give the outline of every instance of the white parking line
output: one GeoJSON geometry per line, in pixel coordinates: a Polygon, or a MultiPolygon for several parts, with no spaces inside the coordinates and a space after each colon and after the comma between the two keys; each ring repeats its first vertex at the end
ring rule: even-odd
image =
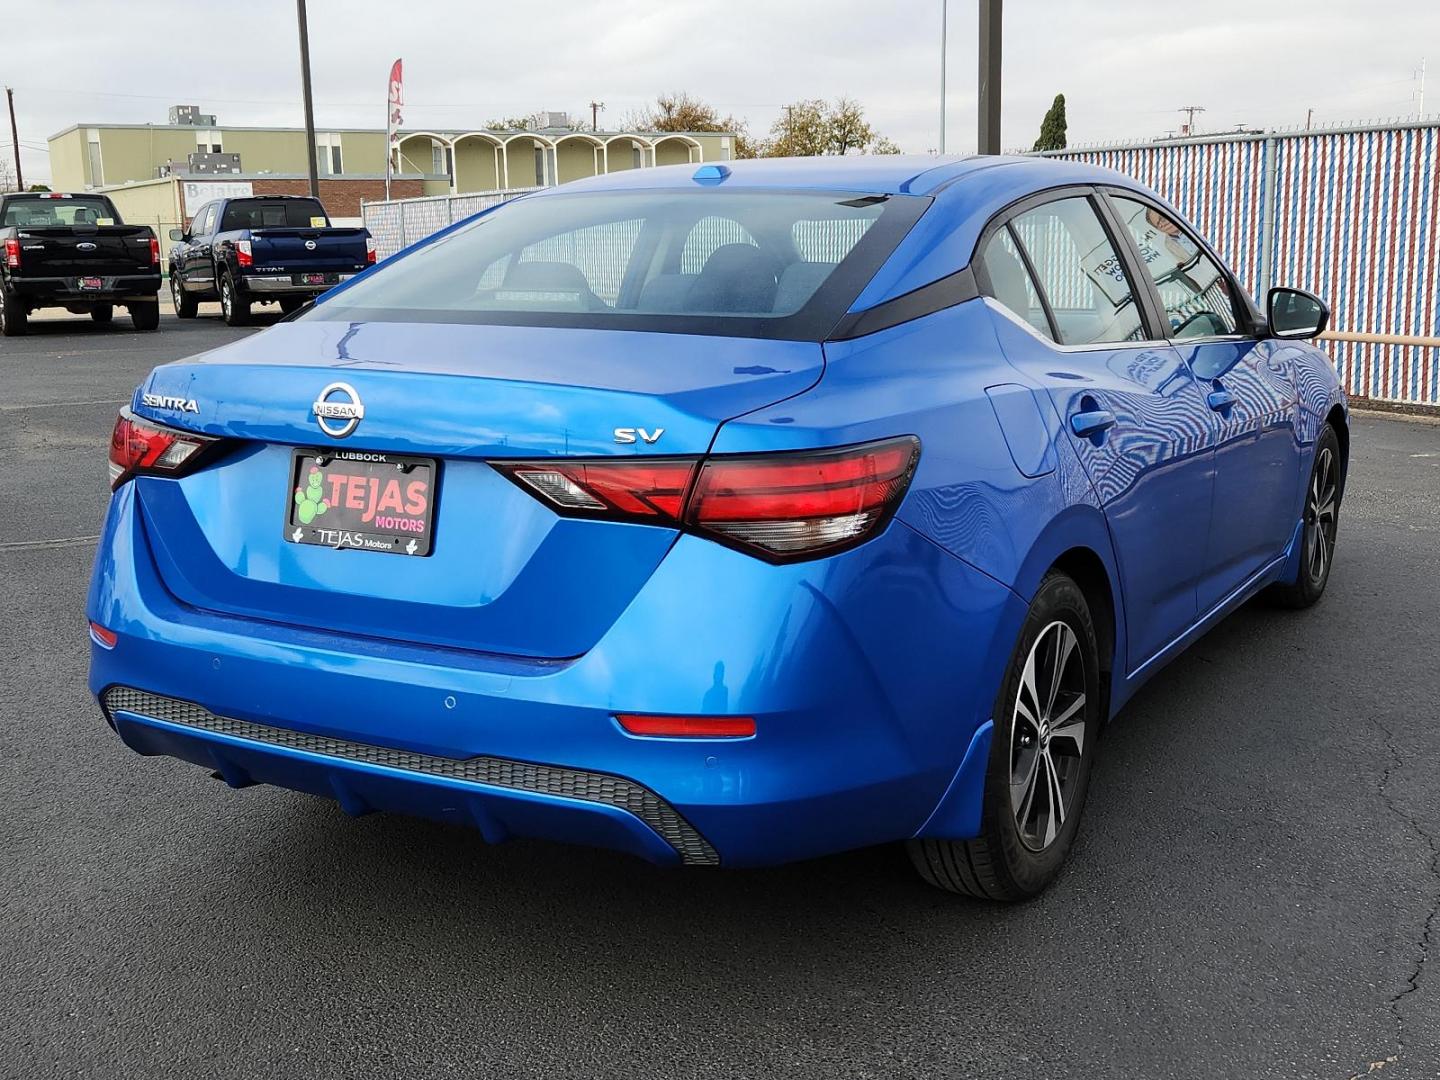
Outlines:
{"type": "Polygon", "coordinates": [[[0,405],[0,412],[19,411],[34,409],[58,407],[72,407],[107,404],[114,405],[124,404],[132,400],[128,397],[124,399],[98,399],[78,401],[47,402],[41,403],[4,405],[0,405]]]}
{"type": "Polygon", "coordinates": [[[96,542],[99,538],[99,534],[92,534],[80,536],[40,540],[0,542],[0,551],[12,551],[38,549],[49,547],[70,546],[96,542]]]}

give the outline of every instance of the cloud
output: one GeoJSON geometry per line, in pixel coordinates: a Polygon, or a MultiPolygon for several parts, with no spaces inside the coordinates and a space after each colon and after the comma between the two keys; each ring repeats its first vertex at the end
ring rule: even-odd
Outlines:
{"type": "MultiPolygon", "coordinates": [[[[874,125],[910,151],[925,152],[937,145],[940,0],[609,0],[605,3],[553,0],[543,5],[481,5],[469,0],[309,0],[317,122],[323,128],[382,125],[387,67],[397,55],[405,60],[410,126],[478,127],[491,118],[549,108],[587,115],[591,99],[606,102],[602,122],[613,124],[663,91],[688,90],[764,130],[797,98],[849,95],[863,102],[874,125]]],[[[1178,127],[1180,105],[1202,104],[1204,128],[1301,125],[1312,106],[1319,122],[1409,114],[1422,41],[1440,39],[1440,6],[1424,0],[1380,0],[1359,6],[1342,0],[1316,0],[1300,7],[1222,0],[1187,9],[1137,0],[1012,0],[1006,5],[1003,139],[1007,148],[1028,146],[1053,95],[1066,93],[1072,142],[1155,137],[1178,127]]],[[[242,6],[192,0],[0,0],[7,41],[5,78],[16,88],[22,145],[42,146],[49,135],[78,122],[164,122],[168,104],[195,103],[231,125],[301,124],[294,4],[288,0],[252,0],[242,6]]],[[[975,0],[950,0],[949,149],[962,151],[975,145],[975,0]]],[[[49,172],[45,152],[26,148],[23,161],[31,177],[49,172]]],[[[1439,77],[1431,98],[1440,113],[1439,77]]]]}

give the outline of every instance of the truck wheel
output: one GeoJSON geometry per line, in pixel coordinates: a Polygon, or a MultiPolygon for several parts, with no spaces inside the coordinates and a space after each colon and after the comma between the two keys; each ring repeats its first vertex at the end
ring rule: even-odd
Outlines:
{"type": "Polygon", "coordinates": [[[223,319],[228,326],[237,327],[248,325],[250,318],[250,302],[239,295],[230,274],[226,272],[220,277],[220,300],[223,319]]]}
{"type": "Polygon", "coordinates": [[[176,317],[183,319],[194,319],[198,312],[198,300],[185,294],[176,276],[172,273],[170,277],[170,288],[172,301],[176,317]]]}
{"type": "Polygon", "coordinates": [[[129,312],[134,328],[138,331],[156,331],[159,326],[159,306],[158,301],[147,303],[133,303],[129,305],[129,312]]]}
{"type": "Polygon", "coordinates": [[[0,287],[0,334],[9,337],[25,335],[28,330],[28,314],[19,298],[12,293],[0,287]]]}

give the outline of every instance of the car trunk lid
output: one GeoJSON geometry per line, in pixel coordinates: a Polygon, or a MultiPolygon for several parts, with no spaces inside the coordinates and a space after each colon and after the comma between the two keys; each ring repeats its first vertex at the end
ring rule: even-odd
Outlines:
{"type": "MultiPolygon", "coordinates": [[[[533,657],[570,657],[588,651],[630,601],[671,546],[673,528],[559,517],[487,464],[486,459],[702,455],[725,420],[806,390],[820,378],[824,356],[816,343],[554,328],[303,321],[285,325],[192,360],[159,367],[136,395],[136,413],[235,442],[232,448],[203,470],[178,480],[143,477],[135,482],[144,523],[166,587],[195,607],[314,628],[533,657]],[[296,497],[295,450],[305,448],[426,457],[439,461],[431,549],[427,556],[330,549],[287,539],[289,501],[296,497]],[[314,404],[328,393],[327,401],[354,402],[364,410],[350,435],[337,439],[322,431],[314,404]]],[[[333,431],[349,422],[342,416],[325,418],[333,431]]]]}

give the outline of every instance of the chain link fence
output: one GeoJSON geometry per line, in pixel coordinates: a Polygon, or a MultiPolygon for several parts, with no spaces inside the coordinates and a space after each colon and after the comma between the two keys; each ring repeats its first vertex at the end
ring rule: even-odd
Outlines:
{"type": "Polygon", "coordinates": [[[376,243],[378,257],[384,259],[450,225],[503,202],[539,189],[532,187],[452,195],[363,203],[361,208],[363,221],[376,243]]]}

